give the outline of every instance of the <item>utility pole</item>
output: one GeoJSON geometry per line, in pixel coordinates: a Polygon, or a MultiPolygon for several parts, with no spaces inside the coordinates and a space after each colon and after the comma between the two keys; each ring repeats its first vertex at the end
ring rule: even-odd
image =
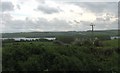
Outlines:
{"type": "Polygon", "coordinates": [[[90,25],[92,28],[92,34],[94,30],[94,27],[95,25],[91,23],[91,25],[90,25]]]}
{"type": "Polygon", "coordinates": [[[92,41],[94,45],[94,27],[95,25],[91,23],[91,25],[90,25],[92,28],[92,41]]]}

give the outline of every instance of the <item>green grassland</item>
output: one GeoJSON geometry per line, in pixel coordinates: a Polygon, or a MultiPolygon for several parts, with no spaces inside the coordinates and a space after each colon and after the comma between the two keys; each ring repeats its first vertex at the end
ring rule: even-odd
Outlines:
{"type": "Polygon", "coordinates": [[[120,42],[120,39],[116,39],[112,40],[109,40],[103,41],[103,44],[107,47],[112,47],[112,48],[116,47],[120,47],[119,44],[120,46],[119,40],[120,42]]]}

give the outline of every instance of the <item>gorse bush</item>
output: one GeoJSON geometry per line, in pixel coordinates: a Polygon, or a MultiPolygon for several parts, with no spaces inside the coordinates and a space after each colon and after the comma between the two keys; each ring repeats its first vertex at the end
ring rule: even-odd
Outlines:
{"type": "Polygon", "coordinates": [[[92,42],[86,41],[82,43],[85,45],[81,46],[75,45],[74,44],[70,44],[66,46],[67,45],[58,45],[52,42],[21,42],[3,43],[3,58],[2,60],[3,62],[3,71],[101,71],[109,71],[118,72],[118,61],[119,52],[115,51],[117,50],[113,48],[106,48],[108,49],[101,47],[95,47],[90,46],[92,42]]]}

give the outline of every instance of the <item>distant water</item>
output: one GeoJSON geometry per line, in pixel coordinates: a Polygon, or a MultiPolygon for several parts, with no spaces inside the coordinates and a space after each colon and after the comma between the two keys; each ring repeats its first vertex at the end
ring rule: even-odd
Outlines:
{"type": "Polygon", "coordinates": [[[14,39],[15,41],[26,40],[32,40],[41,39],[54,40],[57,38],[26,38],[22,37],[20,38],[0,38],[1,39],[3,40],[8,39],[14,39]]]}

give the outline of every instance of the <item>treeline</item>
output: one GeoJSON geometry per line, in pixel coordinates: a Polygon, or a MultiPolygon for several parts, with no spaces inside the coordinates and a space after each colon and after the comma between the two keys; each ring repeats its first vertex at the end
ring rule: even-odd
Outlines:
{"type": "Polygon", "coordinates": [[[39,39],[27,40],[22,39],[18,40],[12,39],[6,39],[2,40],[3,45],[4,43],[8,43],[19,42],[50,42],[54,40],[43,39],[39,39]]]}
{"type": "MultiPolygon", "coordinates": [[[[40,38],[45,37],[51,37],[64,36],[64,35],[67,36],[72,36],[70,35],[74,36],[79,35],[80,36],[84,35],[87,36],[91,35],[91,31],[70,31],[66,32],[65,31],[61,32],[28,32],[14,33],[2,33],[2,37],[5,38],[12,38],[16,37],[14,38],[19,37],[33,38],[38,38],[42,37],[40,38]]],[[[104,31],[101,30],[99,31],[94,31],[94,34],[97,35],[103,35],[110,36],[114,36],[118,35],[118,30],[102,30],[104,31]]]]}
{"type": "Polygon", "coordinates": [[[86,36],[88,37],[82,36],[78,37],[80,36],[58,36],[58,38],[57,36],[55,40],[41,39],[25,40],[21,39],[22,40],[8,39],[4,39],[2,42],[4,46],[4,43],[8,43],[19,42],[53,42],[60,45],[61,44],[62,45],[67,44],[65,45],[69,44],[68,45],[72,44],[80,46],[92,46],[90,45],[101,47],[99,46],[103,46],[103,45],[102,41],[105,40],[109,40],[109,38],[105,36],[100,37],[96,38],[94,36],[94,39],[90,38],[92,37],[86,36]]]}

